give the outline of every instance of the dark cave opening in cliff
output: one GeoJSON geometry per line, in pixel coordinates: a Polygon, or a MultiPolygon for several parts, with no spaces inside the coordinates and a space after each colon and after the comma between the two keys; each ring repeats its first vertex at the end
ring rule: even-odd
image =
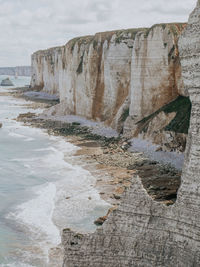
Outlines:
{"type": "MultiPolygon", "coordinates": [[[[149,195],[156,201],[168,205],[172,205],[176,202],[178,190],[181,184],[181,179],[182,171],[181,167],[176,167],[176,158],[174,158],[174,165],[172,164],[159,162],[155,160],[145,160],[139,163],[136,167],[137,173],[141,180],[144,188],[149,195]]],[[[184,155],[183,157],[186,147],[188,130],[189,130],[191,111],[191,102],[189,98],[190,97],[178,96],[175,100],[171,102],[164,106],[154,113],[140,121],[140,123],[145,131],[148,131],[148,125],[150,125],[155,116],[161,112],[170,113],[174,112],[176,114],[171,121],[163,129],[164,133],[169,135],[171,139],[169,139],[170,141],[166,142],[163,147],[160,147],[156,153],[160,153],[170,155],[170,153],[178,157],[182,156],[182,165],[183,167],[184,155]]]]}

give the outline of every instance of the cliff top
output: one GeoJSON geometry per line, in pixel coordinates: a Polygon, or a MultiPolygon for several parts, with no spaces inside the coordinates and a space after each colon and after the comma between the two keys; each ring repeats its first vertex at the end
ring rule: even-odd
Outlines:
{"type": "Polygon", "coordinates": [[[47,55],[53,51],[56,50],[61,51],[62,48],[68,45],[72,47],[70,48],[73,50],[76,43],[79,46],[83,44],[89,44],[93,43],[94,49],[99,41],[103,42],[106,40],[110,41],[113,35],[115,34],[116,35],[115,42],[119,44],[122,40],[127,39],[129,38],[134,40],[137,33],[141,32],[145,32],[145,37],[147,37],[151,31],[157,27],[162,27],[164,31],[165,27],[169,27],[170,32],[171,32],[176,36],[178,36],[188,23],[180,23],[174,22],[176,23],[164,23],[156,24],[149,28],[133,28],[117,30],[106,31],[104,32],[99,32],[94,35],[88,35],[84,36],[76,37],[68,41],[64,46],[60,46],[54,47],[48,49],[36,51],[33,55],[42,53],[43,54],[47,55]]]}
{"type": "Polygon", "coordinates": [[[54,47],[49,48],[45,49],[42,49],[37,51],[32,54],[32,55],[42,53],[46,53],[47,54],[53,52],[51,51],[59,50],[57,51],[62,50],[60,49],[64,46],[56,46],[54,47]]]}

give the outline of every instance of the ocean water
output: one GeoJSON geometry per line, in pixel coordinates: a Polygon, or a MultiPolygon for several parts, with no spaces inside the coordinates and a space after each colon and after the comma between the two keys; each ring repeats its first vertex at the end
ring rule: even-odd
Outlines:
{"type": "MultiPolygon", "coordinates": [[[[90,232],[95,230],[95,226],[92,222],[98,217],[104,215],[109,207],[109,204],[102,200],[94,187],[96,178],[79,163],[73,155],[78,148],[60,137],[50,136],[43,130],[25,126],[15,120],[18,114],[32,111],[25,106],[27,102],[24,100],[12,98],[11,96],[0,96],[0,121],[4,124],[0,131],[0,266],[26,267],[27,266],[48,266],[49,256],[49,250],[59,245],[61,241],[60,233],[63,228],[70,228],[82,232],[90,232]]],[[[11,77],[16,87],[29,84],[29,78],[25,77],[18,77],[18,79],[11,77]]],[[[0,91],[3,92],[10,89],[0,87],[0,91]]],[[[5,77],[6,76],[0,76],[0,81],[5,77]]]]}

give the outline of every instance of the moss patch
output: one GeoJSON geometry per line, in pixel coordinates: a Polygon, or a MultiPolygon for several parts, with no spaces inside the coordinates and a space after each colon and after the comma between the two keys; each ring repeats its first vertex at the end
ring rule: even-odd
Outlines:
{"type": "Polygon", "coordinates": [[[178,96],[175,100],[164,106],[155,112],[138,122],[142,127],[143,125],[142,130],[143,132],[147,131],[150,121],[162,111],[166,113],[166,114],[174,112],[176,112],[176,116],[175,117],[164,129],[166,131],[172,131],[178,133],[182,133],[187,134],[188,132],[190,120],[191,110],[191,102],[189,98],[190,97],[178,96]]]}
{"type": "Polygon", "coordinates": [[[80,46],[84,44],[84,45],[88,45],[89,44],[93,41],[94,37],[95,36],[90,36],[90,35],[88,36],[78,37],[73,39],[69,41],[69,44],[71,48],[71,52],[73,52],[74,49],[76,44],[77,44],[80,49],[80,46]]]}
{"type": "Polygon", "coordinates": [[[154,28],[158,27],[162,27],[163,30],[168,29],[168,34],[172,33],[175,36],[179,36],[181,32],[184,28],[186,25],[186,23],[163,23],[159,24],[156,24],[154,25],[146,31],[145,36],[147,38],[149,34],[154,28]]]}
{"type": "Polygon", "coordinates": [[[78,73],[76,74],[81,74],[83,70],[83,56],[84,58],[83,54],[80,59],[80,62],[76,72],[78,73]]]}
{"type": "Polygon", "coordinates": [[[161,23],[163,24],[156,24],[154,25],[146,31],[145,36],[147,38],[149,34],[154,28],[159,27],[161,26],[164,31],[165,29],[167,25],[168,24],[161,23]]]}
{"type": "Polygon", "coordinates": [[[95,48],[99,45],[98,44],[97,40],[94,40],[93,43],[93,49],[97,49],[95,48]]]}
{"type": "Polygon", "coordinates": [[[127,118],[129,115],[129,108],[128,108],[124,110],[121,116],[121,121],[124,122],[127,118]]]}
{"type": "Polygon", "coordinates": [[[79,42],[77,41],[81,38],[77,37],[79,38],[75,38],[71,40],[70,39],[71,47],[71,52],[73,52],[76,42],[79,42]]]}
{"type": "Polygon", "coordinates": [[[122,42],[123,40],[132,39],[134,40],[137,33],[139,32],[143,32],[149,29],[147,28],[135,28],[131,29],[123,30],[116,31],[116,36],[115,43],[118,44],[122,42]]]}
{"type": "Polygon", "coordinates": [[[164,111],[167,113],[173,112],[175,111],[176,112],[176,116],[175,117],[170,123],[170,124],[165,127],[165,130],[169,131],[173,131],[175,132],[188,134],[189,125],[190,123],[191,107],[191,103],[189,97],[187,97],[179,96],[176,100],[171,103],[171,105],[166,106],[166,108],[164,111]]]}

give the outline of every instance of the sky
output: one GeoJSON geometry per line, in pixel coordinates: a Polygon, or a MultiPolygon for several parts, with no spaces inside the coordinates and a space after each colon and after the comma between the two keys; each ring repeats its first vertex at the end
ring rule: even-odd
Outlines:
{"type": "Polygon", "coordinates": [[[91,35],[99,32],[120,29],[143,27],[150,27],[154,24],[168,22],[187,22],[189,14],[194,8],[197,0],[0,0],[0,67],[24,65],[31,65],[31,54],[35,51],[51,47],[63,45],[69,40],[78,36],[91,35]]]}

